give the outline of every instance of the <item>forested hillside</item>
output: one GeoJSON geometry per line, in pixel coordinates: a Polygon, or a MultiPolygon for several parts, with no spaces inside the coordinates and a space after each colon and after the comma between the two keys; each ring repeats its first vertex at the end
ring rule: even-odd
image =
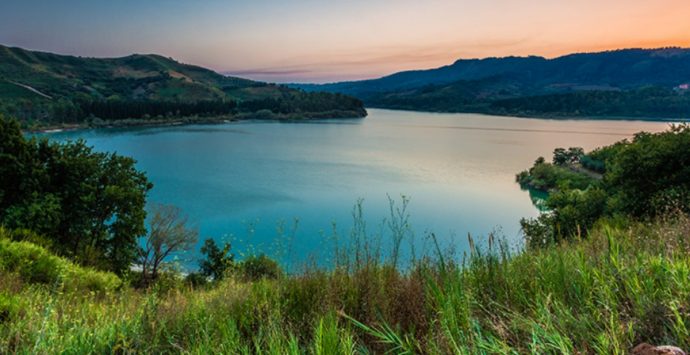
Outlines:
{"type": "Polygon", "coordinates": [[[631,49],[592,53],[578,53],[551,59],[540,57],[512,57],[460,60],[450,65],[434,69],[401,72],[377,79],[319,85],[293,85],[306,90],[322,90],[356,96],[372,107],[448,112],[474,112],[513,115],[530,115],[556,117],[594,117],[690,118],[690,92],[686,86],[690,81],[690,50],[681,48],[662,48],[658,49],[631,49]]]}
{"type": "Polygon", "coordinates": [[[67,56],[0,46],[0,112],[19,118],[26,124],[34,123],[41,124],[77,123],[95,119],[108,120],[224,115],[228,117],[258,113],[261,118],[361,117],[367,115],[360,101],[340,94],[310,93],[277,85],[224,76],[204,68],[180,63],[172,59],[156,55],[133,55],[121,58],[102,59],[67,56]]]}

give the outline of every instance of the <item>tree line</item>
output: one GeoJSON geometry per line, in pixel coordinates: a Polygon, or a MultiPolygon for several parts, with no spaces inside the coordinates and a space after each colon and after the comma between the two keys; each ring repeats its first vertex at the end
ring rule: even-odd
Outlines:
{"type": "Polygon", "coordinates": [[[362,102],[357,99],[338,94],[324,93],[300,93],[285,93],[279,96],[240,101],[228,99],[220,100],[204,100],[191,102],[164,100],[93,99],[89,97],[78,97],[74,99],[36,100],[23,99],[11,102],[0,103],[0,111],[25,121],[49,123],[80,123],[95,118],[111,121],[130,119],[142,119],[198,116],[203,117],[255,113],[261,111],[268,111],[275,115],[295,115],[304,114],[307,118],[322,115],[327,115],[331,112],[340,112],[359,117],[366,115],[362,102]]]}
{"type": "Polygon", "coordinates": [[[527,115],[542,115],[546,114],[577,117],[586,116],[611,116],[644,117],[650,118],[663,117],[686,118],[690,117],[690,95],[676,92],[670,89],[659,87],[646,87],[641,89],[622,91],[584,91],[512,98],[493,101],[488,109],[489,111],[527,115]]]}

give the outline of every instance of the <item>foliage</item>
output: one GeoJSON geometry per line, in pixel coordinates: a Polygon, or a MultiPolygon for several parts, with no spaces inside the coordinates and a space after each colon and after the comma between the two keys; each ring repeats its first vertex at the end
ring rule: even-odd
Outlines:
{"type": "Polygon", "coordinates": [[[243,278],[249,280],[259,280],[264,278],[271,279],[276,279],[282,275],[282,270],[276,261],[263,254],[256,256],[252,255],[239,262],[238,269],[243,278]]]}
{"type": "Polygon", "coordinates": [[[66,290],[107,292],[117,289],[121,284],[120,279],[113,274],[96,271],[92,269],[80,267],[65,259],[54,255],[45,249],[29,242],[15,242],[8,239],[10,232],[0,227],[0,273],[9,273],[18,275],[22,281],[30,284],[37,283],[66,290]]]}
{"type": "Polygon", "coordinates": [[[153,117],[185,117],[197,115],[204,116],[208,116],[229,115],[234,113],[236,108],[236,103],[233,101],[223,101],[219,99],[215,101],[207,100],[191,102],[140,100],[119,100],[98,100],[77,102],[78,107],[78,111],[66,113],[56,112],[55,116],[63,121],[71,119],[76,119],[82,121],[90,117],[97,117],[104,120],[139,119],[153,117]]]}
{"type": "Polygon", "coordinates": [[[664,133],[652,134],[643,132],[636,134],[632,142],[621,147],[611,162],[611,167],[607,175],[607,185],[612,194],[612,208],[624,211],[638,217],[653,216],[666,213],[670,210],[679,209],[686,212],[690,210],[690,125],[677,125],[664,133]]]}
{"type": "Polygon", "coordinates": [[[199,272],[191,272],[185,276],[184,281],[193,287],[199,287],[204,286],[208,284],[208,278],[204,275],[199,272]]]}
{"type": "Polygon", "coordinates": [[[623,140],[608,146],[598,148],[591,152],[582,156],[580,160],[582,166],[588,169],[602,174],[607,171],[607,167],[613,163],[612,161],[625,146],[629,143],[627,140],[623,140]]]}
{"type": "Polygon", "coordinates": [[[221,249],[213,239],[206,239],[201,249],[201,252],[206,258],[200,261],[200,270],[199,274],[207,278],[209,277],[216,281],[221,281],[234,266],[234,255],[230,252],[231,248],[231,244],[226,241],[222,249],[221,249]]]}
{"type": "Polygon", "coordinates": [[[582,236],[599,218],[620,215],[629,215],[643,220],[679,211],[687,213],[690,209],[690,125],[678,125],[664,132],[653,134],[643,132],[636,134],[632,141],[623,140],[612,145],[600,148],[586,155],[579,150],[575,150],[583,168],[593,166],[604,173],[603,181],[599,182],[590,177],[592,173],[569,171],[575,159],[569,157],[570,151],[560,148],[554,151],[554,163],[559,165],[551,165],[539,161],[529,170],[518,174],[516,178],[522,185],[551,191],[546,203],[550,210],[536,219],[522,221],[523,230],[533,246],[543,245],[577,236],[582,236]]]}
{"type": "Polygon", "coordinates": [[[587,155],[580,156],[580,162],[584,168],[602,174],[606,172],[606,166],[605,161],[594,158],[592,154],[587,155]]]}
{"type": "Polygon", "coordinates": [[[578,163],[584,154],[583,148],[579,147],[571,147],[567,149],[561,148],[555,148],[553,155],[553,164],[558,165],[562,165],[578,163]]]}
{"type": "Polygon", "coordinates": [[[550,211],[543,214],[536,220],[522,219],[521,224],[529,246],[537,247],[571,237],[580,238],[586,235],[586,233],[604,213],[608,197],[605,191],[598,187],[590,187],[584,190],[574,189],[569,189],[553,192],[547,200],[546,204],[550,211]]]}
{"type": "Polygon", "coordinates": [[[0,326],[4,323],[8,323],[16,317],[20,310],[20,307],[18,297],[0,292],[0,326]]]}
{"type": "Polygon", "coordinates": [[[406,273],[380,264],[349,272],[341,270],[313,270],[272,280],[245,281],[229,278],[203,289],[178,288],[167,291],[124,289],[98,296],[76,291],[54,292],[13,281],[12,276],[0,271],[0,306],[10,310],[0,328],[0,347],[11,353],[290,353],[338,354],[415,352],[432,354],[517,353],[627,353],[641,342],[689,347],[690,251],[687,237],[690,221],[684,217],[641,224],[630,220],[601,222],[586,239],[513,254],[500,243],[483,243],[488,249],[474,247],[461,264],[459,256],[442,253],[417,263],[406,273]]]}
{"type": "MultiPolygon", "coordinates": [[[[545,163],[541,156],[535,163],[533,167],[516,175],[516,181],[523,186],[533,188],[538,190],[547,191],[558,189],[586,189],[587,187],[597,185],[597,182],[589,176],[572,170],[564,164],[553,164],[545,163]]],[[[554,154],[554,161],[560,162],[560,151],[557,149],[554,154]],[[559,158],[555,158],[558,154],[559,158]]]]}
{"type": "MultiPolygon", "coordinates": [[[[268,110],[275,114],[286,114],[301,113],[310,117],[312,113],[325,113],[340,110],[346,112],[356,113],[355,117],[360,117],[363,113],[362,103],[357,99],[340,94],[336,94],[319,92],[307,94],[301,91],[285,92],[279,97],[273,97],[261,99],[246,100],[240,103],[239,108],[239,112],[259,112],[263,110],[268,110]],[[334,106],[334,101],[339,104],[334,106]]],[[[332,116],[336,118],[339,116],[332,116]]]]}
{"type": "Polygon", "coordinates": [[[188,251],[194,247],[198,238],[198,230],[188,227],[188,218],[179,208],[168,205],[155,205],[152,211],[153,214],[149,222],[150,230],[139,252],[139,260],[142,267],[142,278],[145,284],[150,280],[156,280],[159,274],[159,269],[164,260],[173,253],[188,251]]]}
{"type": "Polygon", "coordinates": [[[487,112],[508,114],[565,117],[611,117],[672,118],[685,118],[690,117],[690,95],[676,92],[667,87],[644,87],[633,90],[611,91],[592,90],[521,97],[498,100],[491,103],[491,107],[487,112]]]}
{"type": "Polygon", "coordinates": [[[134,160],[111,153],[95,152],[82,141],[63,143],[53,143],[45,139],[25,138],[20,131],[17,122],[0,117],[0,176],[4,176],[0,183],[0,223],[10,228],[27,228],[51,239],[54,250],[83,264],[123,273],[128,270],[137,253],[137,237],[144,234],[145,198],[147,191],[152,187],[144,174],[136,169],[134,160]]]}

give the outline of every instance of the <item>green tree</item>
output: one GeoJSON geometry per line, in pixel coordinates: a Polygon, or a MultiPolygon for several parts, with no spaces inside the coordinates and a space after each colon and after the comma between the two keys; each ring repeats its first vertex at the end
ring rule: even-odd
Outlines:
{"type": "Polygon", "coordinates": [[[567,163],[568,159],[568,154],[566,150],[567,149],[561,148],[559,147],[554,150],[553,155],[553,164],[558,165],[564,165],[567,163]]]}
{"type": "Polygon", "coordinates": [[[566,150],[565,148],[556,148],[553,153],[553,164],[558,165],[563,165],[575,163],[579,162],[580,158],[585,154],[583,148],[577,147],[571,147],[566,150]]]}
{"type": "Polygon", "coordinates": [[[201,253],[205,255],[205,259],[200,261],[200,274],[206,277],[210,277],[215,281],[222,280],[230,269],[234,266],[234,255],[230,252],[231,248],[231,244],[225,241],[223,248],[220,248],[213,239],[206,239],[201,249],[201,253]]]}
{"type": "Polygon", "coordinates": [[[24,138],[16,120],[0,119],[0,223],[11,228],[29,228],[54,241],[55,251],[81,263],[121,273],[126,272],[137,257],[137,238],[145,234],[144,220],[146,214],[144,208],[147,191],[152,188],[144,173],[137,170],[133,159],[110,153],[95,152],[82,141],[62,143],[51,142],[46,139],[24,138]]]}
{"type": "Polygon", "coordinates": [[[690,125],[685,124],[674,126],[666,132],[654,134],[644,132],[636,134],[632,142],[618,148],[617,153],[613,159],[609,159],[610,170],[606,177],[607,185],[613,195],[612,208],[637,216],[653,216],[665,213],[675,209],[690,213],[690,125]]]}
{"type": "Polygon", "coordinates": [[[276,261],[263,254],[256,256],[250,256],[240,263],[239,268],[242,275],[245,279],[254,281],[262,279],[262,278],[275,279],[282,275],[282,270],[276,261]]]}
{"type": "Polygon", "coordinates": [[[21,132],[20,125],[16,120],[6,119],[0,113],[0,176],[3,178],[0,181],[0,211],[4,211],[9,207],[24,199],[27,193],[34,181],[31,177],[34,155],[34,147],[25,140],[21,132]]]}

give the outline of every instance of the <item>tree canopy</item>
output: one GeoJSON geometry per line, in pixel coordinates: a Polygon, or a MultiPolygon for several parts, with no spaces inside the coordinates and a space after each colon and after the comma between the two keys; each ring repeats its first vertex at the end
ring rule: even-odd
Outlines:
{"type": "Polygon", "coordinates": [[[549,191],[550,195],[546,201],[549,211],[534,219],[521,221],[525,235],[537,244],[569,238],[575,235],[582,235],[602,217],[631,216],[640,219],[650,219],[672,213],[690,213],[690,124],[676,125],[664,132],[654,134],[643,132],[636,134],[631,141],[624,140],[586,154],[577,148],[554,150],[554,164],[545,163],[544,159],[539,159],[532,168],[517,175],[517,181],[526,186],[549,191]],[[582,168],[603,173],[603,179],[599,180],[579,171],[575,165],[578,161],[582,168]]]}
{"type": "Polygon", "coordinates": [[[42,139],[24,137],[16,121],[0,117],[0,220],[0,224],[10,228],[27,228],[44,235],[53,241],[53,247],[57,253],[68,256],[81,263],[122,273],[128,270],[137,255],[137,238],[145,234],[144,222],[146,214],[144,209],[146,194],[153,187],[144,173],[136,169],[135,160],[112,153],[96,152],[83,141],[57,143],[42,139]]]}

